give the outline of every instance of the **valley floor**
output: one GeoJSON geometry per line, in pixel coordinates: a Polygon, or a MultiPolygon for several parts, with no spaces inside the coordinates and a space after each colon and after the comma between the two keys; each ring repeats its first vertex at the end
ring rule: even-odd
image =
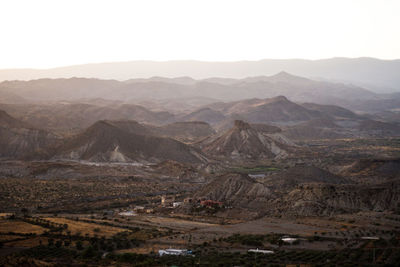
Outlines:
{"type": "Polygon", "coordinates": [[[400,261],[400,214],[395,204],[398,199],[397,185],[400,150],[399,138],[387,139],[360,139],[320,140],[304,143],[295,157],[251,163],[229,162],[196,168],[192,166],[169,161],[156,164],[110,164],[69,161],[31,161],[1,160],[0,166],[0,266],[212,266],[288,266],[292,265],[313,266],[396,266],[400,261]],[[158,256],[158,251],[169,248],[190,249],[194,256],[158,256]],[[254,190],[259,199],[266,198],[261,204],[245,201],[249,195],[241,194],[240,188],[254,190]],[[218,178],[228,182],[229,188],[214,191],[213,184],[218,178]],[[309,198],[308,203],[320,204],[321,210],[310,209],[296,198],[300,192],[300,199],[309,198]],[[234,192],[231,203],[221,203],[218,193],[229,195],[227,191],[234,192]],[[314,184],[323,175],[328,180],[322,189],[314,184]],[[277,178],[290,182],[278,188],[276,183],[269,183],[277,178]],[[272,254],[252,253],[248,250],[256,249],[271,250],[272,254]],[[210,197],[211,203],[196,197],[203,193],[210,197]],[[391,195],[382,197],[379,190],[388,190],[391,195]],[[245,184],[234,184],[244,177],[245,184]],[[303,172],[293,176],[292,170],[303,172]]]}

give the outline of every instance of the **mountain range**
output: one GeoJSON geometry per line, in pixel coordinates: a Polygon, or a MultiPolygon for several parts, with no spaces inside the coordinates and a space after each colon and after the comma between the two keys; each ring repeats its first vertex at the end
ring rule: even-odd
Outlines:
{"type": "Polygon", "coordinates": [[[77,101],[59,101],[47,103],[0,104],[0,108],[19,120],[32,126],[62,135],[77,134],[98,121],[103,120],[121,121],[129,120],[154,126],[159,135],[168,137],[172,136],[184,142],[193,141],[197,138],[209,136],[215,131],[221,133],[233,127],[235,120],[241,120],[253,124],[262,124],[278,126],[286,137],[299,140],[310,139],[342,138],[368,136],[395,136],[399,134],[400,117],[397,119],[395,110],[376,114],[360,114],[339,106],[310,103],[296,103],[283,96],[279,96],[271,98],[255,98],[229,102],[216,102],[201,106],[202,100],[198,108],[194,107],[189,111],[165,110],[160,105],[157,109],[137,104],[131,104],[120,101],[96,99],[77,101]],[[394,114],[387,119],[382,114],[394,114]]]}
{"type": "MultiPolygon", "coordinates": [[[[280,72],[271,76],[261,76],[238,79],[215,78],[211,79],[195,80],[189,77],[175,78],[169,78],[155,77],[147,79],[133,79],[124,81],[81,78],[57,79],[44,79],[25,81],[5,81],[0,83],[0,103],[11,104],[41,104],[55,102],[69,103],[74,102],[101,105],[111,105],[132,104],[145,106],[154,111],[169,111],[173,113],[192,112],[196,109],[221,102],[229,102],[255,98],[259,99],[276,97],[283,95],[290,100],[299,103],[311,103],[327,105],[337,105],[358,112],[368,113],[391,112],[395,111],[399,104],[400,94],[396,93],[388,94],[381,94],[375,93],[362,87],[342,83],[313,80],[293,75],[286,72],[280,72]]],[[[203,114],[198,114],[201,118],[205,118],[203,114]]]]}
{"type": "MultiPolygon", "coordinates": [[[[212,77],[224,77],[219,81],[230,82],[230,78],[239,79],[250,76],[259,76],[270,75],[283,71],[310,78],[316,78],[320,80],[327,80],[346,83],[364,87],[376,92],[395,92],[400,90],[400,79],[398,73],[400,66],[400,60],[382,60],[374,58],[332,58],[317,60],[289,59],[267,59],[256,61],[214,62],[197,61],[189,60],[156,62],[158,61],[139,61],[99,63],[61,67],[49,69],[6,69],[0,70],[0,80],[27,80],[45,78],[63,78],[80,77],[106,79],[127,80],[134,78],[146,78],[155,76],[174,77],[189,76],[198,79],[204,79],[212,77]]],[[[186,84],[191,83],[190,79],[184,78],[176,78],[174,83],[186,84]]],[[[217,79],[209,79],[209,82],[215,82],[217,79]]],[[[162,78],[156,80],[164,82],[162,78]]]]}

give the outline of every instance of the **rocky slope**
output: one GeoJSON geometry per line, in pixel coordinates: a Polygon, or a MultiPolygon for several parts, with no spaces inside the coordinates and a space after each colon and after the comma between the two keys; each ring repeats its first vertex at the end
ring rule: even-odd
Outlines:
{"type": "Polygon", "coordinates": [[[376,184],[400,178],[400,158],[394,158],[392,159],[361,159],[354,162],[349,166],[345,167],[339,174],[343,176],[348,177],[356,182],[376,184]]]}
{"type": "Polygon", "coordinates": [[[325,170],[312,166],[296,166],[285,170],[271,175],[264,178],[263,181],[264,184],[272,188],[279,190],[285,190],[289,188],[293,188],[300,184],[307,183],[315,183],[338,184],[344,184],[349,183],[349,180],[337,175],[331,173],[325,170]]]}
{"type": "Polygon", "coordinates": [[[134,120],[139,122],[152,124],[156,125],[165,124],[173,120],[174,116],[170,112],[152,111],[138,105],[126,104],[110,101],[84,101],[80,102],[69,102],[65,101],[46,104],[8,105],[2,105],[0,106],[15,117],[38,128],[63,133],[76,133],[88,127],[97,121],[102,120],[134,120]]]}
{"type": "Polygon", "coordinates": [[[12,117],[0,109],[0,157],[5,158],[31,158],[40,159],[47,156],[46,150],[51,147],[55,146],[59,140],[55,135],[49,132],[37,129],[12,117]]]}
{"type": "Polygon", "coordinates": [[[209,105],[209,108],[222,112],[225,116],[229,116],[233,117],[238,116],[251,123],[265,123],[267,124],[272,122],[277,123],[282,123],[306,121],[324,116],[321,112],[308,109],[289,100],[284,96],[278,96],[273,98],[259,99],[250,99],[225,103],[217,103],[209,105]]]}
{"type": "Polygon", "coordinates": [[[143,127],[139,124],[118,122],[99,121],[80,134],[66,141],[64,145],[58,149],[55,158],[59,158],[76,159],[94,161],[129,162],[139,161],[150,162],[158,162],[164,160],[172,160],[191,163],[199,163],[206,160],[205,156],[198,150],[173,139],[149,135],[147,128],[143,127]]]}
{"type": "Polygon", "coordinates": [[[225,174],[216,178],[210,183],[203,187],[200,191],[195,194],[195,198],[201,198],[210,199],[223,202],[226,206],[243,207],[254,209],[263,209],[263,207],[272,194],[270,190],[262,184],[255,181],[251,178],[244,174],[228,173],[230,174],[225,174]]]}
{"type": "MultiPolygon", "coordinates": [[[[251,125],[245,122],[237,120],[233,128],[223,134],[208,138],[201,143],[200,146],[203,152],[207,154],[227,157],[232,159],[253,160],[264,158],[279,158],[286,157],[293,146],[292,142],[278,133],[277,134],[275,128],[271,128],[271,132],[266,132],[266,126],[263,131],[259,131],[251,127],[251,125]]],[[[260,126],[256,126],[256,128],[261,128],[260,126]]]]}
{"type": "Polygon", "coordinates": [[[274,175],[274,182],[267,178],[266,182],[258,182],[254,179],[244,174],[227,174],[217,177],[194,195],[198,198],[204,198],[224,202],[227,206],[231,206],[233,211],[229,212],[231,216],[234,210],[246,210],[255,212],[260,216],[268,215],[287,216],[330,216],[334,214],[351,213],[362,211],[390,211],[399,212],[400,198],[400,184],[399,180],[373,185],[350,184],[346,179],[312,168],[312,170],[298,169],[274,175]],[[308,174],[311,170],[316,174],[311,179],[308,174]],[[278,181],[282,177],[283,181],[278,181]]]}
{"type": "Polygon", "coordinates": [[[196,110],[179,118],[179,120],[186,121],[203,121],[212,124],[216,124],[222,121],[226,118],[221,112],[213,110],[214,109],[208,108],[202,108],[198,110],[196,110]]]}
{"type": "Polygon", "coordinates": [[[379,211],[388,210],[398,212],[400,203],[400,185],[398,181],[396,183],[384,184],[373,186],[349,185],[338,186],[323,184],[317,184],[301,185],[286,195],[278,206],[288,214],[307,216],[314,215],[328,215],[340,213],[349,213],[361,211],[379,211]]]}

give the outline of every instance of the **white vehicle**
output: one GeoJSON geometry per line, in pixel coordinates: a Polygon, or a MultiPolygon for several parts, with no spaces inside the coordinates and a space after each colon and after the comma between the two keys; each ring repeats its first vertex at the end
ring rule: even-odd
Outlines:
{"type": "Polygon", "coordinates": [[[159,256],[168,255],[176,255],[181,256],[192,255],[192,251],[191,250],[183,249],[167,249],[163,250],[158,250],[159,256]]]}
{"type": "Polygon", "coordinates": [[[132,211],[124,211],[117,214],[120,216],[136,216],[137,214],[136,212],[132,211]]]}
{"type": "Polygon", "coordinates": [[[249,249],[248,252],[256,253],[269,254],[274,254],[274,251],[268,250],[261,250],[257,248],[258,249],[249,249]]]}

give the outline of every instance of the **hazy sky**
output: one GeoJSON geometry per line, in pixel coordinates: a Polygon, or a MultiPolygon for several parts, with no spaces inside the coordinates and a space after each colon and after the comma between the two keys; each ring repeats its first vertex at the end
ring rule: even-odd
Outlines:
{"type": "Polygon", "coordinates": [[[314,59],[334,57],[359,57],[364,56],[388,59],[400,58],[400,0],[276,0],[272,1],[198,0],[159,0],[124,1],[112,0],[26,0],[0,0],[0,68],[32,67],[41,68],[95,62],[139,60],[160,60],[191,59],[217,61],[253,60],[265,58],[299,58],[314,59]]]}

